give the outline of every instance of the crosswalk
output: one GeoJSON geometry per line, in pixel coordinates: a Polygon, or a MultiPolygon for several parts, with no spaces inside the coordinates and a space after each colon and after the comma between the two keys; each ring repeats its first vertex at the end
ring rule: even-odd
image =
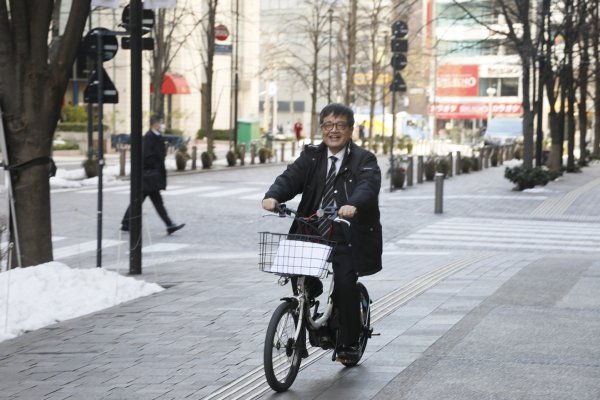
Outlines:
{"type": "MultiPolygon", "coordinates": [[[[193,196],[201,198],[233,198],[241,200],[255,201],[260,201],[264,196],[264,194],[269,187],[269,183],[262,183],[254,182],[254,184],[246,184],[242,187],[210,185],[200,185],[193,187],[185,186],[169,185],[166,191],[161,192],[164,197],[175,197],[183,195],[188,196],[193,196]]],[[[131,187],[127,184],[120,184],[103,188],[103,192],[118,195],[129,195],[131,187]]],[[[69,192],[81,195],[92,194],[97,195],[97,188],[70,189],[69,192]]],[[[64,192],[64,189],[55,189],[52,193],[57,193],[64,192]]]]}
{"type": "Polygon", "coordinates": [[[411,248],[420,247],[426,248],[477,249],[492,249],[512,251],[569,252],[600,252],[600,225],[588,223],[534,220],[520,220],[477,218],[451,218],[433,224],[423,228],[395,242],[395,246],[411,248]]]}

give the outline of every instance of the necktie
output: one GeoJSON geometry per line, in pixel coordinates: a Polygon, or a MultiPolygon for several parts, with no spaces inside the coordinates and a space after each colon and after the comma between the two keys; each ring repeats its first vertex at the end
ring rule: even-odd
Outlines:
{"type": "MultiPolygon", "coordinates": [[[[336,165],[337,158],[334,156],[330,156],[331,162],[331,166],[329,170],[327,175],[324,189],[322,201],[322,208],[325,210],[329,207],[333,206],[334,200],[334,182],[336,174],[336,165]]],[[[329,219],[324,217],[320,222],[318,226],[318,231],[321,236],[325,236],[328,234],[330,227],[330,223],[329,219]]]]}

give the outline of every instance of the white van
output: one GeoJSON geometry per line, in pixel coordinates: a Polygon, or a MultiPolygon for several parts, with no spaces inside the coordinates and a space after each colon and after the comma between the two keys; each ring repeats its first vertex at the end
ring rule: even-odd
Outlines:
{"type": "Polygon", "coordinates": [[[511,144],[518,142],[522,142],[523,134],[523,122],[522,118],[492,118],[489,122],[484,135],[484,139],[485,143],[498,145],[511,144]]]}

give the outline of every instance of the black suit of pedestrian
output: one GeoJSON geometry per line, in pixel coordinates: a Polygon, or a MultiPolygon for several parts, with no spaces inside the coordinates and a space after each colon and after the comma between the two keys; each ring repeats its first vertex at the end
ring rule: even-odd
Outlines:
{"type": "MultiPolygon", "coordinates": [[[[155,184],[150,186],[158,189],[148,191],[144,188],[142,203],[148,195],[150,198],[157,212],[168,228],[173,224],[166,211],[160,191],[166,189],[166,170],[165,166],[166,150],[165,144],[162,135],[151,130],[144,134],[143,143],[143,170],[154,170],[158,171],[155,184]]],[[[130,211],[129,206],[122,220],[122,225],[129,227],[129,215],[130,211]]]]}
{"type": "MultiPolygon", "coordinates": [[[[346,239],[340,224],[334,224],[333,239],[338,242],[332,258],[335,282],[334,299],[340,314],[342,344],[347,345],[357,342],[360,332],[359,294],[356,285],[358,276],[374,274],[382,268],[381,258],[382,252],[382,232],[378,202],[378,196],[381,184],[381,175],[376,158],[372,153],[350,142],[334,183],[335,202],[338,209],[345,205],[351,205],[357,208],[357,213],[351,221],[350,243],[346,239]]],[[[309,217],[320,207],[327,173],[327,148],[323,142],[318,146],[306,145],[300,157],[281,174],[265,194],[265,198],[273,198],[281,203],[292,199],[298,194],[303,193],[297,212],[299,217],[309,217]]],[[[295,221],[289,231],[297,234],[301,229],[295,221]]]]}

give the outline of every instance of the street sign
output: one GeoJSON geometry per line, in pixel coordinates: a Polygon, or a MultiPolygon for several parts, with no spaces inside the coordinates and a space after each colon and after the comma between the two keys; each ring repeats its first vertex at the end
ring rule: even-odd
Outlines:
{"type": "MultiPolygon", "coordinates": [[[[147,37],[143,37],[142,40],[142,50],[153,50],[154,48],[154,39],[151,37],[145,38],[147,37]]],[[[130,37],[126,36],[121,38],[121,47],[125,50],[129,50],[131,47],[130,41],[130,37]]]]}
{"type": "MultiPolygon", "coordinates": [[[[119,100],[118,97],[118,92],[114,84],[106,72],[102,66],[103,79],[102,92],[102,103],[107,104],[117,104],[119,100]]],[[[98,104],[98,75],[97,71],[94,71],[84,92],[84,101],[87,103],[98,104]]]]}
{"type": "Polygon", "coordinates": [[[221,41],[222,41],[226,40],[229,36],[229,32],[226,26],[221,24],[215,27],[215,39],[221,41]]]}
{"type": "Polygon", "coordinates": [[[390,90],[393,92],[399,91],[404,93],[407,89],[406,83],[405,82],[399,71],[395,71],[394,77],[392,82],[390,86],[390,90]]]}
{"type": "Polygon", "coordinates": [[[408,32],[408,26],[406,22],[402,21],[396,21],[392,26],[392,35],[396,37],[404,37],[408,32]]]}
{"type": "Polygon", "coordinates": [[[407,59],[406,54],[402,53],[394,53],[391,59],[391,66],[392,66],[394,70],[402,70],[406,67],[407,63],[407,59]]]}
{"type": "MultiPolygon", "coordinates": [[[[154,25],[154,21],[155,15],[153,9],[143,9],[142,14],[142,30],[143,34],[144,34],[150,31],[154,25]]],[[[130,14],[130,5],[128,4],[124,9],[122,15],[122,23],[129,32],[130,14]]]]}
{"type": "Polygon", "coordinates": [[[101,35],[102,47],[102,60],[103,62],[111,60],[116,54],[119,48],[117,39],[115,35],[110,33],[108,29],[100,27],[96,27],[88,32],[83,41],[83,46],[89,57],[96,59],[97,55],[98,40],[97,35],[101,35]]]}

